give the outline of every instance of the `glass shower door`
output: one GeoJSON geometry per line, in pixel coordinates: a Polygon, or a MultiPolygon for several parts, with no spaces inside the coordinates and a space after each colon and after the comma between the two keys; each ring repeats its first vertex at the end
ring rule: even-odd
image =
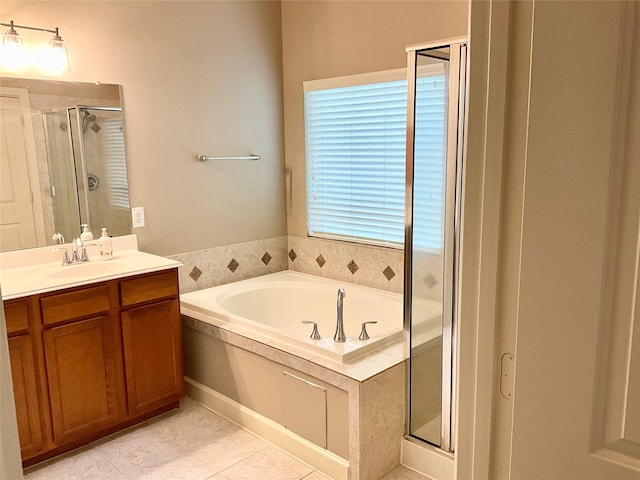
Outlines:
{"type": "Polygon", "coordinates": [[[69,114],[68,110],[64,108],[43,113],[44,128],[50,179],[53,216],[53,223],[55,227],[55,232],[62,233],[66,241],[71,241],[79,233],[80,218],[79,201],[78,196],[74,155],[72,147],[69,114]]]}
{"type": "Polygon", "coordinates": [[[405,328],[408,332],[409,370],[408,434],[447,451],[452,451],[452,428],[455,394],[453,387],[455,375],[456,280],[459,220],[458,209],[461,183],[466,52],[466,45],[462,43],[408,50],[408,61],[407,171],[405,261],[405,328]]]}

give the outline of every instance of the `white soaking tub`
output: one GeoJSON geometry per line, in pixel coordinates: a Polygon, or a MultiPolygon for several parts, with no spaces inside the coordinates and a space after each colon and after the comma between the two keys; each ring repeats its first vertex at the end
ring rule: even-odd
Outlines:
{"type": "Polygon", "coordinates": [[[399,294],[313,276],[291,271],[284,271],[276,273],[181,295],[181,310],[184,315],[236,332],[249,330],[279,341],[301,347],[326,358],[345,363],[360,357],[401,338],[403,331],[403,296],[399,294]],[[333,338],[336,328],[338,288],[344,288],[346,295],[343,301],[344,330],[348,340],[343,343],[334,342],[333,338]],[[370,340],[358,341],[362,322],[376,321],[379,323],[366,325],[370,340]],[[318,340],[311,339],[312,325],[301,323],[306,320],[317,323],[322,338],[318,340]]]}

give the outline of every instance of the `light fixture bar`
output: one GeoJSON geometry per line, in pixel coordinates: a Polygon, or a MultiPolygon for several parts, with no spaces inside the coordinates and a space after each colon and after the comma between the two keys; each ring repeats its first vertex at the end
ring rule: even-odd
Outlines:
{"type": "Polygon", "coordinates": [[[35,31],[39,31],[43,32],[52,33],[56,35],[59,35],[58,31],[58,27],[55,27],[55,29],[48,29],[36,27],[32,27],[28,26],[14,24],[14,22],[10,20],[10,23],[4,23],[0,22],[0,26],[8,27],[12,29],[18,28],[22,29],[26,29],[35,31]]]}

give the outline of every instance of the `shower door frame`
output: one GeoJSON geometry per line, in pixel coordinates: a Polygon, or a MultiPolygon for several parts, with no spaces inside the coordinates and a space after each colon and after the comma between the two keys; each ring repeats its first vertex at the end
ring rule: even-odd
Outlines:
{"type": "Polygon", "coordinates": [[[446,143],[445,208],[443,258],[442,362],[441,411],[440,445],[436,447],[449,453],[453,451],[456,420],[455,416],[457,397],[454,389],[457,373],[457,331],[459,262],[461,219],[465,113],[467,86],[467,38],[457,38],[407,47],[407,123],[405,187],[406,191],[404,271],[404,314],[405,348],[407,363],[407,409],[406,436],[427,443],[431,443],[412,434],[411,407],[412,375],[411,346],[413,267],[413,199],[416,85],[418,52],[449,47],[448,80],[447,136],[446,143]]]}

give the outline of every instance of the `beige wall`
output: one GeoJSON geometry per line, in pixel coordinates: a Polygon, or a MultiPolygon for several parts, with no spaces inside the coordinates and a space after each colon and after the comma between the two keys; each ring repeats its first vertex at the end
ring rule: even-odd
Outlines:
{"type": "MultiPolygon", "coordinates": [[[[282,78],[280,2],[255,1],[167,2],[27,2],[3,1],[0,5],[1,20],[47,28],[58,26],[67,46],[73,71],[62,76],[65,80],[123,84],[129,181],[132,206],[145,206],[146,227],[135,230],[142,250],[167,255],[257,239],[274,237],[285,233],[285,217],[282,132],[282,78]],[[199,153],[215,156],[255,153],[263,156],[259,162],[198,163],[193,157],[199,153]]],[[[47,42],[48,35],[19,32],[26,40],[47,42]]],[[[40,77],[38,71],[28,71],[23,76],[40,77]]]]}
{"type": "MultiPolygon", "coordinates": [[[[132,206],[145,206],[147,227],[135,230],[142,248],[153,253],[169,255],[285,234],[306,236],[303,105],[302,82],[306,80],[404,67],[406,45],[467,34],[467,1],[325,1],[243,2],[229,1],[195,2],[108,2],[33,2],[3,1],[0,5],[0,17],[20,23],[51,28],[57,25],[68,46],[73,71],[62,76],[63,80],[94,81],[123,84],[131,197],[132,206]],[[244,154],[252,152],[263,156],[259,162],[201,164],[192,159],[197,152],[211,155],[244,154]],[[286,153],[286,166],[293,171],[292,188],[285,204],[283,157],[286,153]]],[[[20,32],[23,37],[41,41],[46,35],[20,32]]],[[[42,77],[37,71],[28,71],[25,76],[42,77]]]]}
{"type": "Polygon", "coordinates": [[[282,33],[284,84],[285,164],[292,173],[291,189],[287,191],[287,222],[289,234],[302,237],[306,236],[306,207],[304,122],[302,82],[308,80],[406,67],[405,46],[458,36],[465,36],[467,31],[467,1],[449,1],[282,1],[282,33]]]}

